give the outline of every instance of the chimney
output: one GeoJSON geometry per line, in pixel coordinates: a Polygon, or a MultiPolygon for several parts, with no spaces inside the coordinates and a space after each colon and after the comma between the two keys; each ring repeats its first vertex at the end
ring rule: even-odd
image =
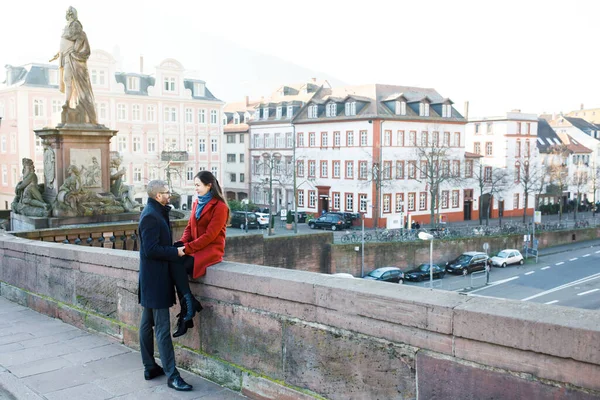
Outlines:
{"type": "Polygon", "coordinates": [[[143,55],[140,55],[140,74],[143,74],[143,55]]]}
{"type": "Polygon", "coordinates": [[[469,103],[470,102],[466,101],[464,103],[464,117],[467,121],[468,120],[469,108],[469,103]]]}
{"type": "Polygon", "coordinates": [[[583,110],[584,109],[584,105],[582,102],[580,105],[580,110],[583,110]]]}
{"type": "Polygon", "coordinates": [[[314,83],[316,83],[317,79],[318,78],[313,77],[312,79],[311,77],[311,81],[314,83]]]}
{"type": "Polygon", "coordinates": [[[245,106],[247,107],[249,104],[249,96],[245,96],[245,106]]]}

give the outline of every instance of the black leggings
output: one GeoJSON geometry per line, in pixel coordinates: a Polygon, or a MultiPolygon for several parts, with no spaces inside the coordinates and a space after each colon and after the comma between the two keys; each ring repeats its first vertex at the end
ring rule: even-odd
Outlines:
{"type": "Polygon", "coordinates": [[[178,298],[181,298],[185,295],[191,293],[188,274],[192,274],[193,270],[194,260],[193,256],[185,255],[179,259],[178,262],[173,262],[169,263],[169,269],[171,277],[174,283],[177,290],[178,298]]]}

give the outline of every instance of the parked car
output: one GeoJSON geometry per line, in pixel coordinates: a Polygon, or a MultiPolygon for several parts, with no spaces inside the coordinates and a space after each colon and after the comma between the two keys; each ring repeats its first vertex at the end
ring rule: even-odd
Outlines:
{"type": "Polygon", "coordinates": [[[485,253],[479,252],[465,252],[458,257],[454,260],[447,263],[445,270],[450,273],[467,275],[468,274],[475,271],[484,270],[488,262],[489,257],[485,253]]]}
{"type": "Polygon", "coordinates": [[[371,280],[396,283],[403,283],[404,275],[400,268],[394,267],[382,267],[376,269],[372,271],[368,274],[363,277],[364,279],[371,280]]]}
{"type": "Polygon", "coordinates": [[[336,273],[334,274],[331,275],[333,276],[345,278],[349,278],[352,279],[355,277],[351,274],[347,273],[336,273]]]}
{"type": "Polygon", "coordinates": [[[246,222],[249,229],[254,228],[258,228],[259,226],[256,213],[251,212],[237,211],[233,211],[231,214],[230,223],[231,227],[236,227],[242,229],[246,229],[246,222]]]}
{"type": "Polygon", "coordinates": [[[312,229],[330,229],[334,231],[346,228],[346,223],[342,216],[335,214],[328,213],[321,216],[315,219],[308,220],[308,226],[312,229]]]}
{"type": "Polygon", "coordinates": [[[345,222],[345,226],[344,229],[352,226],[354,218],[354,216],[352,213],[342,212],[328,212],[323,215],[333,214],[338,215],[339,215],[343,218],[345,222]]]}
{"type": "Polygon", "coordinates": [[[518,264],[523,265],[524,263],[524,259],[522,255],[519,250],[513,249],[506,249],[501,251],[495,256],[490,259],[491,265],[504,268],[508,265],[514,264],[518,264]]]}
{"type": "Polygon", "coordinates": [[[266,229],[268,226],[269,221],[269,217],[268,213],[255,212],[254,214],[257,216],[257,220],[259,225],[259,228],[264,229],[266,229]]]}
{"type": "MultiPolygon", "coordinates": [[[[403,277],[407,280],[412,281],[421,281],[430,279],[430,264],[422,264],[415,268],[405,272],[403,277]]],[[[442,279],[445,275],[445,269],[433,263],[433,279],[442,279]]]]}
{"type": "Polygon", "coordinates": [[[303,211],[298,211],[297,213],[298,223],[306,223],[307,219],[307,213],[303,211]]]}

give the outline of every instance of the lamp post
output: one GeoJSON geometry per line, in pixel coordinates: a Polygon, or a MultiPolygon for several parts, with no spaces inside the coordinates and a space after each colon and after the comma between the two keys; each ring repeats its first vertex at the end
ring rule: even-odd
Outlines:
{"type": "Polygon", "coordinates": [[[244,206],[245,212],[245,231],[247,234],[248,230],[248,205],[249,201],[246,197],[245,199],[242,199],[241,202],[244,206]]]}
{"type": "Polygon", "coordinates": [[[280,159],[282,155],[279,153],[263,153],[263,158],[268,158],[269,176],[269,216],[268,237],[273,235],[272,225],[273,227],[273,209],[272,211],[273,203],[272,189],[273,173],[273,169],[275,165],[275,158],[280,159]]]}
{"type": "Polygon", "coordinates": [[[425,241],[429,241],[430,243],[430,262],[429,266],[430,276],[430,289],[434,288],[433,287],[433,268],[432,257],[433,239],[433,235],[425,232],[421,232],[418,234],[418,238],[425,241]]]}
{"type": "Polygon", "coordinates": [[[498,206],[499,212],[499,226],[502,227],[502,220],[504,208],[504,200],[502,196],[500,196],[499,199],[499,208],[498,206]]]}

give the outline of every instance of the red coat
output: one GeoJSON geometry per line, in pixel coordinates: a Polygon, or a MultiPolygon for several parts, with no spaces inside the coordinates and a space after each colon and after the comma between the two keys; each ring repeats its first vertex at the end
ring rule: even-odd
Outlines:
{"type": "Polygon", "coordinates": [[[198,278],[205,275],[207,267],[213,265],[222,261],[225,247],[226,225],[229,215],[229,210],[227,205],[223,202],[215,198],[213,198],[206,204],[201,213],[201,217],[198,221],[195,216],[197,205],[197,200],[193,204],[189,221],[180,240],[185,244],[185,253],[194,256],[194,261],[193,278],[198,278]]]}

